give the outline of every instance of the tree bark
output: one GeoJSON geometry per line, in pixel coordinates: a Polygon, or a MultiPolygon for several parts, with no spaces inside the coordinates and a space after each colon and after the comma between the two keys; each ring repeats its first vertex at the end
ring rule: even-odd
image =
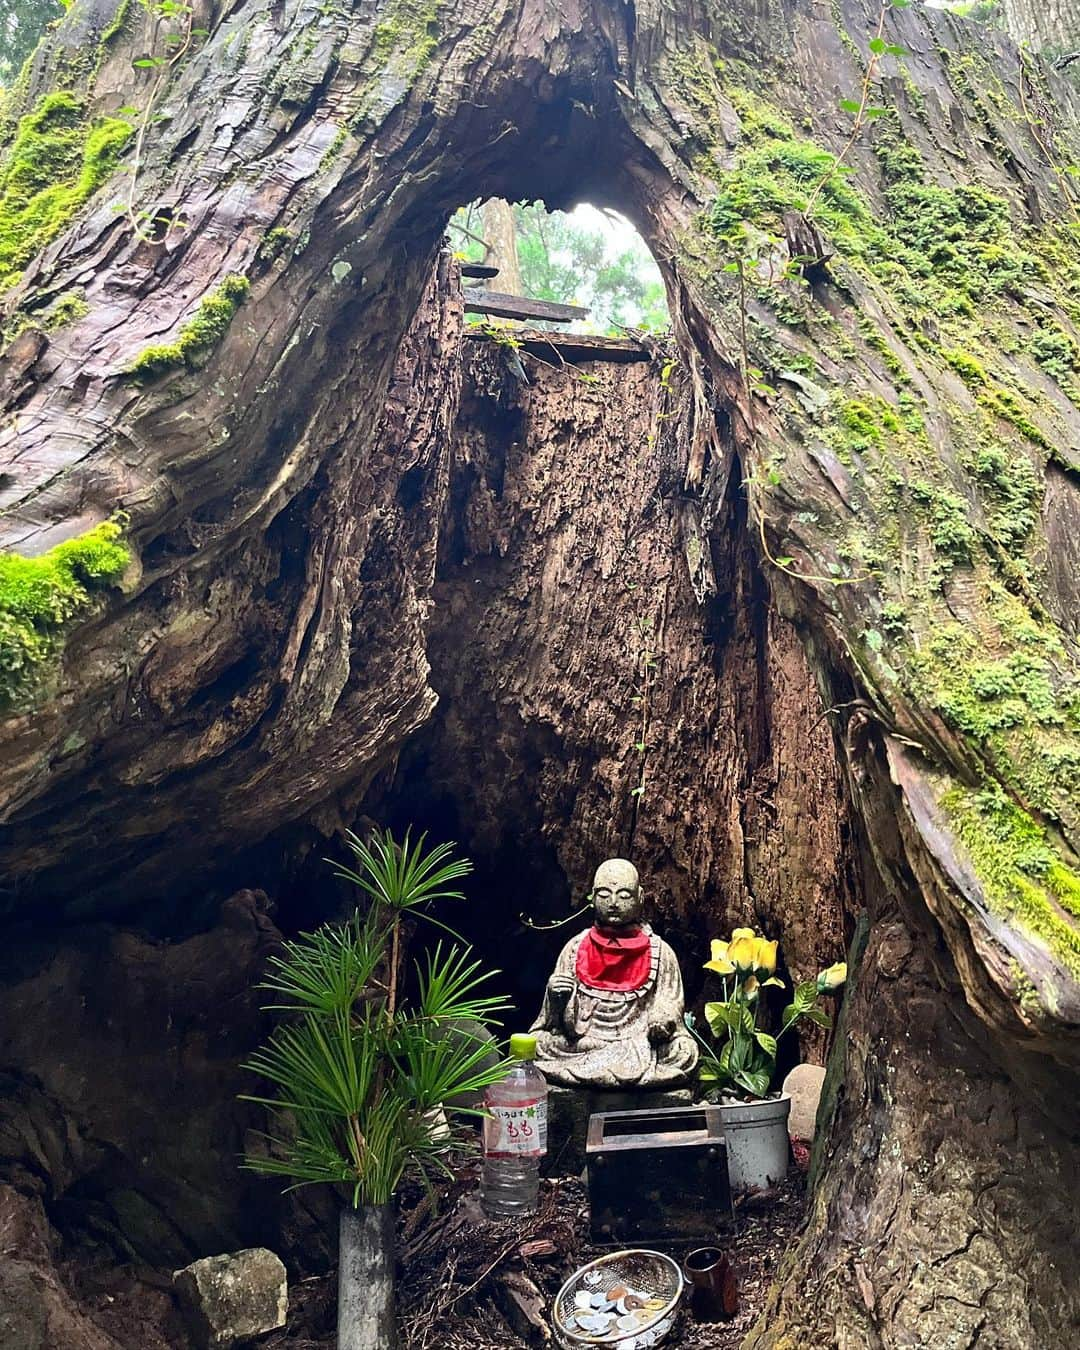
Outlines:
{"type": "Polygon", "coordinates": [[[518,256],[516,225],[512,205],[495,197],[482,204],[483,233],[486,247],[484,263],[499,268],[498,277],[487,284],[487,288],[515,295],[523,295],[523,284],[518,256]]]}
{"type": "MultiPolygon", "coordinates": [[[[185,227],[141,239],[112,210],[114,180],[26,268],[9,305],[33,323],[55,298],[77,290],[88,309],[60,328],[25,332],[8,353],[0,541],[35,554],[124,508],[138,563],[102,610],[71,633],[60,667],[33,710],[5,721],[3,864],[17,909],[133,904],[210,871],[215,855],[360,792],[433,708],[422,634],[434,532],[422,484],[447,471],[439,398],[407,436],[409,466],[379,461],[373,434],[396,345],[420,298],[451,208],[478,195],[608,203],[636,222],[663,268],[688,379],[691,421],[678,468],[678,496],[709,545],[732,481],[746,490],[743,533],[767,573],[771,607],[798,631],[838,735],[857,820],[870,922],[831,1075],[836,1106],[807,1228],[752,1344],[911,1345],[947,1327],[953,1345],[1028,1346],[1076,1327],[1066,1220],[1077,1199],[1064,1112],[1078,1085],[1077,787],[1075,581],[1046,552],[1077,515],[1080,427],[1077,402],[1076,95],[1033,59],[945,14],[913,7],[883,14],[861,5],[627,5],[590,0],[357,6],[355,11],[240,0],[199,24],[211,34],[169,76],[138,167],[135,209],[185,227]],[[214,348],[146,380],[126,374],[149,344],[176,342],[199,303],[232,275],[252,288],[214,348]]],[[[92,79],[91,106],[104,112],[144,99],[157,72],[128,65],[152,43],[150,14],[111,34],[91,75],[71,59],[110,27],[109,5],[77,2],[34,63],[21,110],[56,83],[92,79]]]]}
{"type": "Polygon", "coordinates": [[[1080,13],[1070,0],[1045,0],[1044,4],[1029,0],[1004,0],[1004,17],[1008,30],[1018,43],[1026,43],[1052,60],[1080,48],[1080,13]]]}

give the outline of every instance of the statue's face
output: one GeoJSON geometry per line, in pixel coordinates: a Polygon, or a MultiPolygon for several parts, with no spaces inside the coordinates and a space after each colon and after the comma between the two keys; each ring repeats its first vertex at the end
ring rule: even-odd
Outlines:
{"type": "Polygon", "coordinates": [[[612,859],[602,864],[595,874],[593,886],[593,898],[596,920],[602,927],[615,929],[632,926],[640,922],[642,913],[642,900],[638,873],[631,863],[620,859],[612,859]]]}

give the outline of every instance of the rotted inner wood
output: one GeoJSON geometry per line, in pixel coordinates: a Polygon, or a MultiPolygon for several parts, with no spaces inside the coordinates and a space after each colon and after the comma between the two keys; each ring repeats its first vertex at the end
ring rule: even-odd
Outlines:
{"type": "MultiPolygon", "coordinates": [[[[652,359],[649,349],[633,339],[608,337],[597,335],[569,334],[522,328],[514,333],[514,341],[517,347],[540,359],[557,363],[568,362],[574,364],[595,360],[622,362],[648,361],[652,359]]],[[[465,329],[464,337],[470,341],[495,341],[483,329],[465,329]]]]}

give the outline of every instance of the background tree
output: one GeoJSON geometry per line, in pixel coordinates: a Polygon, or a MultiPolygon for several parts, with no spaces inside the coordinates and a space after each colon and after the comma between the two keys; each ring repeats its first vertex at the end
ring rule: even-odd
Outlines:
{"type": "MultiPolygon", "coordinates": [[[[497,198],[491,198],[482,205],[480,214],[483,233],[482,254],[476,260],[499,269],[489,288],[512,294],[523,294],[523,284],[518,255],[517,230],[513,208],[509,204],[497,198]]],[[[470,241],[474,250],[478,247],[474,241],[470,241]]]]}
{"type": "Polygon", "coordinates": [[[1026,44],[1055,61],[1080,49],[1080,8],[1071,0],[1002,0],[1004,20],[1008,30],[1017,41],[1026,44]]]}
{"type": "Polygon", "coordinates": [[[0,86],[8,86],[15,78],[23,63],[33,50],[49,22],[60,17],[64,7],[55,0],[0,0],[0,86]]]}

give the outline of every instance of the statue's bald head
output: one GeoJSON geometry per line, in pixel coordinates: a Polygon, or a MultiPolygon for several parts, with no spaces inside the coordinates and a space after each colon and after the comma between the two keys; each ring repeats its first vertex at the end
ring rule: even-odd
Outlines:
{"type": "Polygon", "coordinates": [[[631,927],[641,922],[643,907],[642,896],[638,872],[632,863],[624,859],[609,859],[602,863],[595,873],[593,885],[593,900],[597,922],[604,928],[617,929],[631,927]]]}

